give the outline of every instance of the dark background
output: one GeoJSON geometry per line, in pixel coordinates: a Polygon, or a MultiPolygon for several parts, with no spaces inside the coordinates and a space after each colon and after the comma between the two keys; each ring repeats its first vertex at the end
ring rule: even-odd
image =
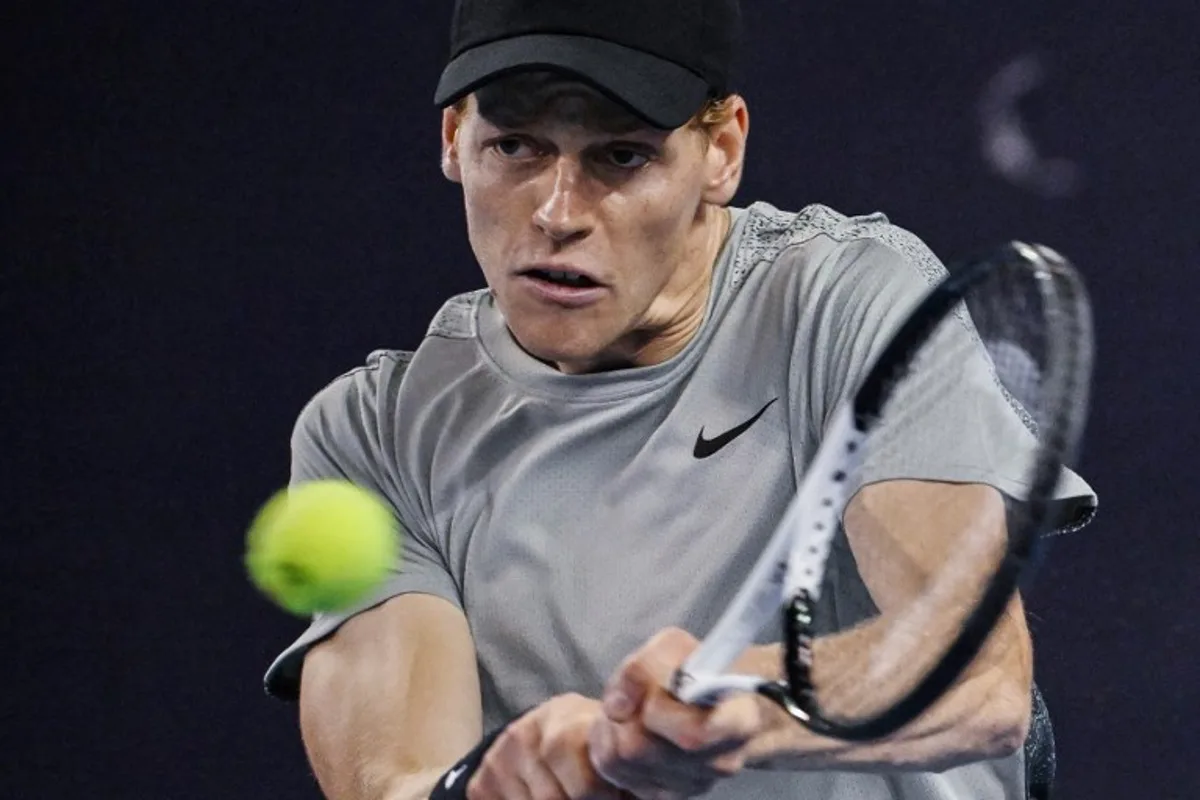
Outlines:
{"type": "MultiPolygon", "coordinates": [[[[40,798],[317,798],[296,731],[295,709],[262,695],[260,673],[303,625],[270,607],[244,580],[240,559],[244,526],[260,502],[286,480],[289,430],[301,406],[322,384],[379,347],[413,347],[444,297],[481,284],[464,237],[457,189],[440,179],[432,90],[441,64],[450,4],[442,0],[379,3],[10,3],[5,5],[2,263],[4,516],[1,588],[6,623],[0,796],[40,798]]],[[[1100,338],[1094,409],[1083,471],[1100,491],[1103,511],[1090,530],[1058,541],[1031,597],[1040,681],[1057,722],[1062,798],[1199,797],[1200,640],[1196,617],[1200,501],[1193,490],[1195,422],[1199,241],[1200,5],[1176,1],[818,4],[747,0],[747,28],[753,47],[743,77],[753,116],[748,172],[739,203],[761,198],[790,209],[818,200],[850,214],[882,209],[948,258],[1012,237],[1044,241],[1072,256],[1089,276],[1100,338]],[[997,74],[1011,65],[1041,68],[1042,78],[1014,107],[1044,156],[1070,160],[1077,179],[1041,192],[990,168],[983,154],[980,100],[997,74]]]]}

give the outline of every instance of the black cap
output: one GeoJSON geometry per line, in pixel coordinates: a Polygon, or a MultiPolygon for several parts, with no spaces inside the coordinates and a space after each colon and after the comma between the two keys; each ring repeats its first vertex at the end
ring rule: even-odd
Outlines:
{"type": "Polygon", "coordinates": [[[444,108],[488,81],[511,72],[545,69],[561,71],[591,84],[658,128],[671,129],[684,125],[709,98],[728,94],[731,68],[740,34],[739,0],[456,0],[452,24],[450,61],[443,72],[435,94],[435,103],[444,108]]]}

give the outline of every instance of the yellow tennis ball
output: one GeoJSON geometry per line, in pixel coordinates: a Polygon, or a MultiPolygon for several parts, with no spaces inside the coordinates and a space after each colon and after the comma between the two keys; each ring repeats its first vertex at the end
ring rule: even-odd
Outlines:
{"type": "Polygon", "coordinates": [[[345,480],[319,480],[276,493],[261,509],[248,529],[245,561],[252,583],[282,608],[299,615],[343,610],[361,600],[382,583],[388,571],[398,563],[401,547],[399,526],[389,508],[374,493],[345,480]]]}

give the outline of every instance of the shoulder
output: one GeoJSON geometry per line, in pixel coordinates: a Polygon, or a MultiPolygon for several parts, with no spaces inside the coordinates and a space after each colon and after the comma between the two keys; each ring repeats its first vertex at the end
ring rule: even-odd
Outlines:
{"type": "Polygon", "coordinates": [[[293,433],[293,443],[312,439],[341,438],[347,435],[374,438],[379,419],[387,419],[395,402],[414,352],[403,350],[377,350],[370,353],[362,364],[340,374],[317,391],[305,405],[298,416],[293,433]]]}
{"type": "Polygon", "coordinates": [[[332,422],[358,424],[370,419],[387,420],[395,414],[401,393],[413,371],[409,369],[423,346],[434,340],[472,339],[477,335],[475,307],[486,294],[485,289],[452,296],[440,307],[429,324],[422,345],[415,349],[379,349],[370,353],[362,364],[347,370],[331,380],[312,397],[301,413],[298,427],[328,425],[332,422]]]}
{"type": "Polygon", "coordinates": [[[927,288],[945,275],[945,267],[923,240],[910,231],[892,223],[884,213],[849,216],[820,204],[809,205],[796,212],[782,211],[767,203],[755,203],[746,209],[741,238],[734,259],[732,278],[735,285],[754,272],[761,271],[776,279],[792,279],[798,273],[810,287],[832,287],[846,281],[879,289],[889,284],[913,284],[927,288]]]}
{"type": "Polygon", "coordinates": [[[476,311],[479,305],[488,295],[488,289],[480,289],[459,294],[450,298],[442,305],[434,316],[427,330],[426,338],[457,339],[472,339],[478,336],[476,311]]]}
{"type": "Polygon", "coordinates": [[[413,351],[393,349],[380,349],[370,353],[362,364],[347,370],[331,380],[315,394],[306,408],[335,407],[344,405],[349,401],[363,403],[389,388],[398,386],[402,382],[414,355],[413,351]]]}

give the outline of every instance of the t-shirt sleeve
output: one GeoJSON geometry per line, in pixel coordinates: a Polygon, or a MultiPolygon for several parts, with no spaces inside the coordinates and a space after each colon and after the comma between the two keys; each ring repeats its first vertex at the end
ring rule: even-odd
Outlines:
{"type": "Polygon", "coordinates": [[[393,430],[404,374],[412,354],[395,351],[374,352],[365,366],[342,375],[319,392],[302,410],[294,427],[291,442],[291,487],[319,479],[344,479],[371,490],[387,501],[402,528],[402,556],[379,589],[357,604],[338,613],[317,613],[306,630],[272,662],[263,680],[268,694],[291,701],[298,697],[300,676],[305,656],[311,647],[332,635],[347,620],[400,594],[421,593],[437,595],[461,607],[461,599],[434,532],[424,519],[417,502],[394,470],[397,431],[393,430]]]}
{"type": "MultiPolygon", "coordinates": [[[[1011,501],[1026,495],[1028,459],[1038,440],[1028,413],[999,382],[983,342],[965,317],[952,317],[945,322],[917,358],[913,377],[900,385],[871,440],[859,486],[894,479],[984,483],[993,486],[1011,501]],[[927,380],[920,372],[926,363],[943,372],[945,379],[927,380]]],[[[822,361],[824,374],[814,383],[824,389],[818,401],[822,420],[828,420],[838,402],[853,393],[897,328],[946,270],[911,234],[903,251],[872,240],[853,243],[839,250],[826,265],[824,295],[822,328],[829,332],[829,356],[822,361]]],[[[1059,531],[1078,528],[1090,520],[1097,502],[1094,492],[1075,471],[1067,470],[1059,483],[1051,526],[1059,531]]]]}

